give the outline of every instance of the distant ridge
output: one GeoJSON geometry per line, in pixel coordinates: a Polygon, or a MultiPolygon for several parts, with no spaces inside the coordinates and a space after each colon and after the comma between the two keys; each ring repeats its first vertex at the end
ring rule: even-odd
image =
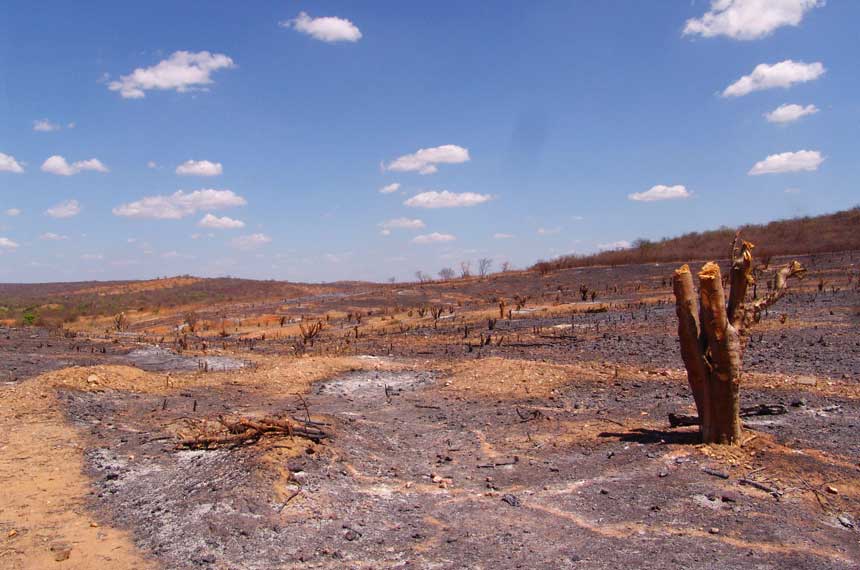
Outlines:
{"type": "Polygon", "coordinates": [[[860,206],[848,210],[812,217],[804,217],[775,221],[765,224],[741,226],[737,228],[722,228],[703,232],[695,232],[657,241],[636,240],[631,247],[585,255],[567,255],[547,261],[541,259],[530,268],[541,271],[600,265],[618,265],[635,263],[681,261],[704,259],[721,259],[727,256],[730,244],[736,232],[740,230],[742,238],[755,244],[757,256],[803,254],[839,251],[860,250],[860,206]]]}

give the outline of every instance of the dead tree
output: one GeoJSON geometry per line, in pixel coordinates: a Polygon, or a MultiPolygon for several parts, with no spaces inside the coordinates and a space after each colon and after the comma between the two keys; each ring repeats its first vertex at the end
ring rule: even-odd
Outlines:
{"type": "Polygon", "coordinates": [[[688,266],[684,265],[674,272],[673,283],[681,351],[700,421],[700,431],[703,443],[739,444],[741,433],[739,397],[743,354],[747,334],[752,324],[759,321],[762,312],[785,295],[790,277],[802,277],[806,270],[795,260],[775,272],[769,293],[765,298],[747,300],[747,289],[754,281],[752,270],[752,244],[744,241],[737,247],[737,237],[732,247],[732,264],[729,277],[731,288],[726,302],[719,265],[713,262],[706,263],[698,274],[699,284],[699,296],[695,292],[692,275],[688,266]]]}
{"type": "Polygon", "coordinates": [[[315,339],[323,329],[323,321],[317,321],[306,326],[302,323],[299,325],[302,338],[302,343],[306,346],[309,342],[312,347],[315,339]]]}
{"type": "Polygon", "coordinates": [[[121,332],[125,330],[128,326],[128,320],[126,315],[123,311],[114,316],[114,327],[116,331],[121,332]]]}

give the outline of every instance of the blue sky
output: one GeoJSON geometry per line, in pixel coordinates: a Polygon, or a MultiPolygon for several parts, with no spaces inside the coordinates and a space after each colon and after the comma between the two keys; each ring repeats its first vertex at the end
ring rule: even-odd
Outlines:
{"type": "Polygon", "coordinates": [[[834,211],[858,205],[860,100],[858,3],[842,0],[752,0],[619,2],[252,2],[8,2],[0,26],[0,282],[146,278],[184,273],[311,281],[406,278],[484,256],[523,267],[538,259],[721,226],[834,211]]]}

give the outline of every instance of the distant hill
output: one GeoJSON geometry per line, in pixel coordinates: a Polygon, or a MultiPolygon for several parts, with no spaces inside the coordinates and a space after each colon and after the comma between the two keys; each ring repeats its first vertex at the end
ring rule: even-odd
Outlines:
{"type": "Polygon", "coordinates": [[[531,268],[542,271],[598,265],[615,265],[650,262],[683,261],[705,259],[721,259],[726,257],[736,231],[740,230],[742,238],[756,245],[755,253],[760,257],[771,255],[804,254],[837,251],[860,250],[860,207],[825,215],[781,220],[759,225],[747,225],[736,228],[723,228],[702,232],[695,232],[658,241],[636,240],[630,248],[619,249],[588,255],[567,255],[549,261],[541,260],[531,268]]]}

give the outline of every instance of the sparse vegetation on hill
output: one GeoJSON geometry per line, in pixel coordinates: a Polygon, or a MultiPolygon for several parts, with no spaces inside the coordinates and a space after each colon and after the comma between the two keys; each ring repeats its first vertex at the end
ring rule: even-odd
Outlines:
{"type": "Polygon", "coordinates": [[[616,265],[651,262],[684,261],[709,258],[721,259],[729,255],[725,244],[730,243],[739,229],[744,239],[760,245],[756,253],[762,259],[772,255],[805,254],[836,251],[860,250],[860,206],[845,211],[819,216],[776,221],[760,225],[746,225],[735,229],[723,227],[715,230],[689,233],[678,237],[654,241],[644,239],[636,240],[631,248],[605,251],[589,255],[567,255],[549,261],[541,260],[531,268],[542,272],[578,267],[601,265],[616,265]]]}

